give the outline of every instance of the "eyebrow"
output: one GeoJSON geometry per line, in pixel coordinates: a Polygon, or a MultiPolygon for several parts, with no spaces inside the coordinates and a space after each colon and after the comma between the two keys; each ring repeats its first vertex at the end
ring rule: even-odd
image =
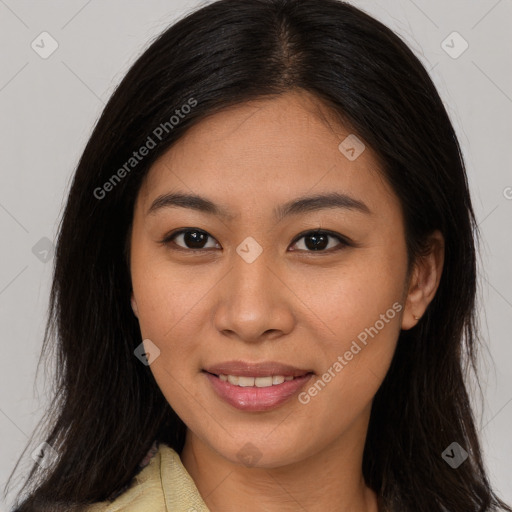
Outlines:
{"type": "MultiPolygon", "coordinates": [[[[276,220],[280,221],[286,217],[326,209],[336,208],[341,209],[355,210],[367,214],[373,214],[364,202],[342,193],[336,192],[324,194],[319,194],[311,196],[304,196],[275,207],[273,213],[276,220]]],[[[229,220],[232,220],[236,217],[225,208],[204,197],[198,195],[175,192],[161,195],[154,200],[147,212],[146,215],[153,215],[160,210],[168,208],[186,208],[202,212],[229,220]]]]}

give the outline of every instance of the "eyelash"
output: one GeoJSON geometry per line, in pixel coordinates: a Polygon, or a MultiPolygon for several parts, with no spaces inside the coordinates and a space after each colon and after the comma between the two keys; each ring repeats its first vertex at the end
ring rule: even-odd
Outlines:
{"type": "MultiPolygon", "coordinates": [[[[307,237],[309,235],[326,235],[336,239],[341,243],[337,247],[325,250],[313,251],[315,250],[304,250],[292,251],[295,252],[301,252],[315,254],[331,254],[342,249],[353,245],[348,239],[332,231],[317,229],[300,233],[293,241],[292,245],[294,245],[300,240],[307,237]]],[[[189,253],[198,253],[210,250],[213,248],[199,249],[191,249],[178,246],[173,240],[175,237],[188,232],[204,233],[209,238],[216,239],[203,230],[195,228],[184,228],[170,233],[162,240],[159,243],[175,251],[181,251],[189,253]]]]}

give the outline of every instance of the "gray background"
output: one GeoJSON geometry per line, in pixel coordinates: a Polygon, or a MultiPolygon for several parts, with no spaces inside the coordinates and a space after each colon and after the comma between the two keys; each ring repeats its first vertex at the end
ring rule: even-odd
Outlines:
{"type": "MultiPolygon", "coordinates": [[[[2,487],[48,402],[48,377],[44,371],[34,378],[42,340],[51,276],[52,255],[50,251],[73,171],[93,126],[109,96],[130,65],[152,39],[180,15],[200,4],[196,1],[166,0],[125,1],[76,0],[35,2],[15,0],[0,0],[0,225],[2,245],[0,271],[0,316],[4,357],[0,359],[1,388],[0,393],[0,481],[2,487]],[[43,51],[40,34],[46,30],[60,45],[46,60],[30,47],[33,40],[43,51]]],[[[510,153],[512,100],[511,0],[442,0],[428,1],[413,0],[375,1],[355,0],[351,2],[381,20],[407,41],[431,74],[447,108],[462,144],[477,216],[483,235],[481,262],[481,319],[486,348],[482,353],[484,406],[481,410],[475,393],[478,423],[492,483],[503,498],[512,503],[512,372],[510,368],[512,316],[512,178],[510,153]],[[459,56],[466,40],[470,47],[459,56]]],[[[42,440],[37,438],[23,459],[27,469],[31,463],[30,452],[42,440]]],[[[45,50],[51,49],[49,38],[44,41],[45,50]]],[[[8,508],[0,501],[0,512],[8,508]]]]}

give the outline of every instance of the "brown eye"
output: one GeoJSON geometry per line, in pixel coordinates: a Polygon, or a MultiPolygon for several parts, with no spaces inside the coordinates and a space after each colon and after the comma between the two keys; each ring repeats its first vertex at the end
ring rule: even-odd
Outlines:
{"type": "Polygon", "coordinates": [[[208,239],[216,240],[204,231],[197,229],[189,228],[191,229],[183,229],[170,235],[161,242],[166,245],[172,244],[178,246],[179,249],[186,250],[199,250],[213,248],[211,247],[205,247],[208,239]]]}
{"type": "Polygon", "coordinates": [[[333,250],[338,250],[350,244],[341,236],[327,231],[311,231],[301,235],[294,243],[295,246],[298,241],[304,239],[302,246],[298,250],[309,252],[330,252],[333,250]],[[340,243],[329,246],[330,242],[329,239],[337,240],[340,243]]]}
{"type": "MultiPolygon", "coordinates": [[[[193,251],[198,251],[215,248],[219,245],[213,237],[206,232],[202,230],[194,228],[185,228],[170,234],[163,240],[160,243],[174,250],[193,251]],[[208,248],[207,243],[210,238],[214,244],[208,248]]],[[[325,252],[330,253],[351,245],[349,241],[340,235],[329,231],[321,230],[316,230],[303,233],[296,238],[293,245],[297,245],[299,240],[304,239],[302,246],[297,249],[292,249],[292,251],[312,252],[323,253],[325,252]],[[332,242],[333,240],[338,242],[337,244],[332,242]]]]}

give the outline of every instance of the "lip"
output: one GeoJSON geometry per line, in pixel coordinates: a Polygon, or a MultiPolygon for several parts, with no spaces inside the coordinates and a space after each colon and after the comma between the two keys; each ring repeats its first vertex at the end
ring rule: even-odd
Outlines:
{"type": "Polygon", "coordinates": [[[299,377],[310,373],[314,373],[312,369],[302,369],[289,365],[273,361],[257,363],[252,363],[240,360],[233,360],[220,363],[204,368],[205,371],[211,374],[217,375],[221,374],[237,376],[244,376],[263,377],[273,375],[277,375],[299,377]]]}
{"type": "Polygon", "coordinates": [[[201,371],[207,378],[217,396],[235,408],[241,410],[249,412],[267,411],[279,407],[296,395],[311,379],[315,374],[311,371],[304,370],[274,362],[270,362],[258,364],[252,364],[239,361],[232,361],[211,367],[201,371]],[[272,375],[293,376],[293,380],[285,381],[280,384],[261,388],[255,387],[243,387],[231,384],[227,381],[221,381],[217,374],[260,377],[272,375]]]}

